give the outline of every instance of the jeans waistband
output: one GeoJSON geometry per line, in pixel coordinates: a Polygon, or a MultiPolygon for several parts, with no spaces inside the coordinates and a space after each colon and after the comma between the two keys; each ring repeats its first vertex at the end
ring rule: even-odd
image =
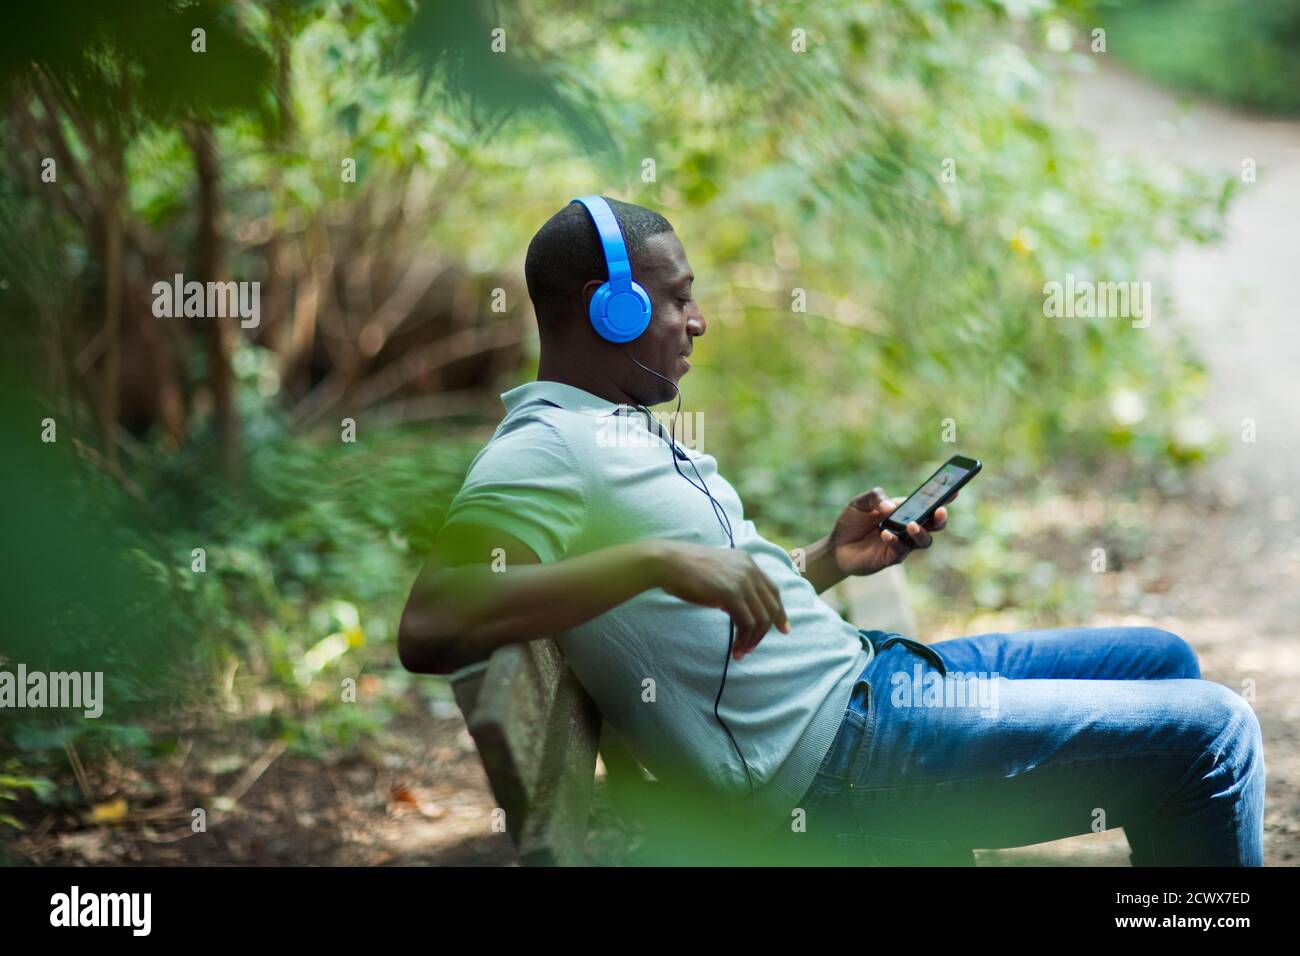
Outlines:
{"type": "Polygon", "coordinates": [[[895,632],[887,632],[879,630],[859,630],[860,639],[871,654],[872,662],[878,653],[897,643],[909,648],[931,663],[946,678],[946,667],[941,657],[933,648],[895,632]]]}

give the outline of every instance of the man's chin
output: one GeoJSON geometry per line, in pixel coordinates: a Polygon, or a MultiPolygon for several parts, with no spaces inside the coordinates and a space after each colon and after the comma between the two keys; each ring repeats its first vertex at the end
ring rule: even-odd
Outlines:
{"type": "MultiPolygon", "coordinates": [[[[678,390],[671,387],[665,382],[657,381],[657,390],[653,395],[653,400],[647,404],[656,405],[661,404],[676,400],[679,394],[678,390]]],[[[680,384],[680,377],[674,380],[674,384],[680,384]]]]}
{"type": "Polygon", "coordinates": [[[639,398],[642,405],[653,406],[676,400],[678,396],[678,392],[674,385],[678,384],[683,376],[679,375],[673,376],[668,380],[653,377],[646,375],[650,380],[646,382],[639,398]]]}

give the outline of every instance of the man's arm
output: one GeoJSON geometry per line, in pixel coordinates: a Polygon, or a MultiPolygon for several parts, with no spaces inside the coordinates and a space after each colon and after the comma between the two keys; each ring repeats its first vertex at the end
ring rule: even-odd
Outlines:
{"type": "Polygon", "coordinates": [[[805,560],[804,576],[814,587],[819,594],[843,580],[848,575],[840,569],[835,559],[831,535],[827,535],[804,548],[805,560]]]}
{"type": "Polygon", "coordinates": [[[586,622],[655,586],[688,602],[723,609],[736,620],[736,651],[749,652],[774,625],[788,632],[788,626],[776,587],[745,552],[650,539],[611,547],[542,565],[534,552],[516,538],[495,529],[461,525],[440,535],[434,553],[416,578],[397,632],[401,664],[413,672],[445,674],[485,658],[504,644],[550,637],[586,622]],[[492,570],[494,549],[504,552],[504,570],[492,570]]]}
{"type": "Polygon", "coordinates": [[[533,551],[516,538],[494,529],[458,525],[451,535],[440,535],[435,552],[424,565],[411,590],[398,630],[399,655],[404,667],[415,672],[446,674],[485,657],[502,644],[553,635],[589,620],[655,585],[657,556],[649,541],[617,546],[567,560],[542,565],[533,551]]]}

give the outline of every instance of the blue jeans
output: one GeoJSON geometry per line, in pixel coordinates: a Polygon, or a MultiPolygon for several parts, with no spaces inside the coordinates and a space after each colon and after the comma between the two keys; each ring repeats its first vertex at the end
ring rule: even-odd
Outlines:
{"type": "Polygon", "coordinates": [[[1181,637],[1153,628],[1113,627],[984,634],[925,645],[893,633],[863,631],[876,653],[856,682],[846,716],[803,801],[809,834],[821,834],[844,862],[899,864],[933,861],[972,849],[1021,846],[1123,826],[1135,865],[1261,865],[1265,770],[1260,726],[1251,705],[1226,686],[1201,679],[1196,653],[1181,637]]]}

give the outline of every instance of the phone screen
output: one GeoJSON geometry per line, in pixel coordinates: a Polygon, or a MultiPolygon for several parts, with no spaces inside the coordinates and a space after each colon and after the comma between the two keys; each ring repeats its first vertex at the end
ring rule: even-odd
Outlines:
{"type": "Polygon", "coordinates": [[[931,507],[942,500],[957,486],[976,469],[949,461],[887,517],[888,521],[905,527],[910,521],[921,521],[931,507]]]}

